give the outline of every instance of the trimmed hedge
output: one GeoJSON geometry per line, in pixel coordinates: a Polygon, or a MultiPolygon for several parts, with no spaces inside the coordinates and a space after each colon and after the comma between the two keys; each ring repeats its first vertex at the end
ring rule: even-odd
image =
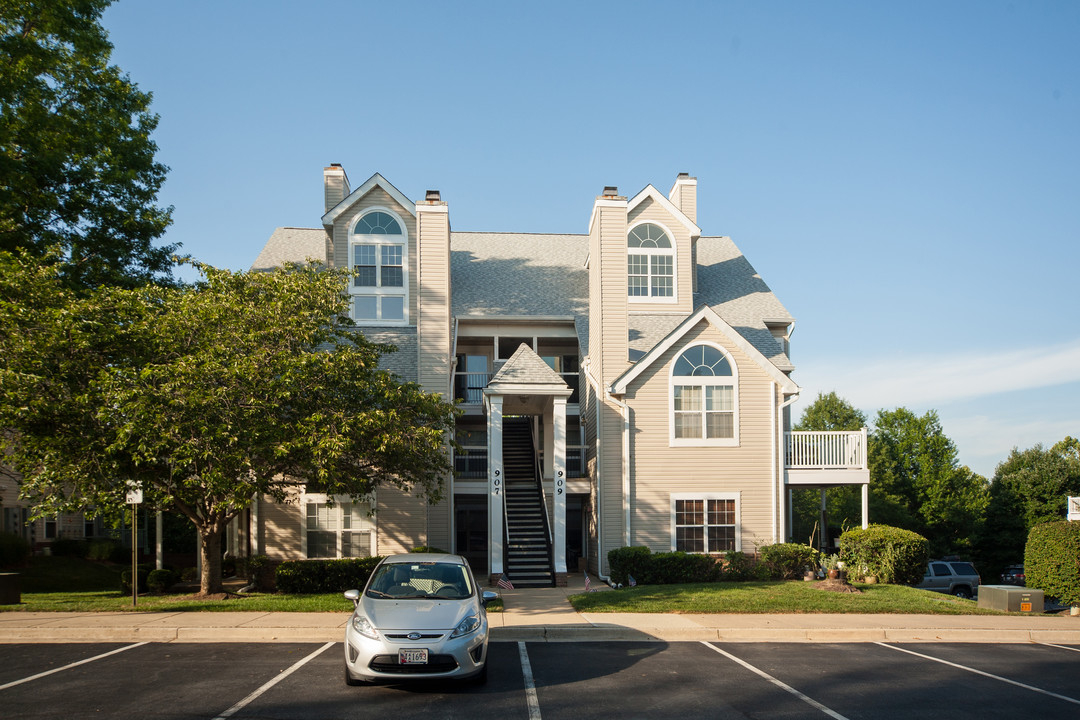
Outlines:
{"type": "Polygon", "coordinates": [[[86,540],[60,537],[53,541],[49,546],[51,554],[55,556],[64,556],[82,558],[86,558],[89,551],[89,546],[86,540]]]}
{"type": "Polygon", "coordinates": [[[761,563],[766,567],[771,577],[778,579],[800,579],[806,570],[816,570],[822,561],[822,553],[816,549],[804,544],[790,543],[780,543],[761,547],[760,552],[761,563]]]}
{"type": "Polygon", "coordinates": [[[734,550],[721,555],[696,554],[678,551],[653,554],[647,546],[615,548],[608,552],[611,582],[628,586],[630,575],[641,585],[699,583],[739,580],[761,579],[763,567],[751,556],[734,550]]]}
{"type": "Polygon", "coordinates": [[[164,568],[151,570],[147,575],[146,580],[146,584],[150,591],[159,594],[165,593],[175,585],[178,579],[178,575],[171,569],[164,568]]]}
{"type": "Polygon", "coordinates": [[[363,587],[375,567],[383,559],[382,555],[364,558],[286,561],[279,564],[275,571],[276,587],[279,592],[289,594],[311,594],[343,592],[349,589],[359,589],[363,587]]]}
{"type": "Polygon", "coordinates": [[[923,578],[929,557],[928,540],[918,533],[886,525],[872,524],[866,529],[856,528],[843,533],[840,538],[840,556],[852,577],[863,577],[875,574],[882,583],[917,585],[923,578]]]}
{"type": "Polygon", "coordinates": [[[447,551],[437,548],[429,546],[418,546],[413,548],[408,552],[413,553],[422,553],[443,554],[447,554],[447,551]]]}
{"type": "Polygon", "coordinates": [[[0,567],[10,567],[21,566],[25,564],[30,555],[30,547],[28,543],[25,539],[18,535],[0,532],[0,567]]]}
{"type": "MultiPolygon", "coordinates": [[[[154,569],[152,565],[146,564],[137,564],[138,576],[138,593],[144,593],[148,591],[148,576],[154,569]]],[[[120,579],[121,586],[120,589],[122,594],[129,595],[133,592],[131,584],[132,578],[132,574],[130,568],[122,571],[120,579]]]]}
{"type": "Polygon", "coordinates": [[[1036,525],[1030,530],[1026,544],[1024,566],[1027,586],[1041,589],[1047,597],[1055,598],[1061,603],[1080,607],[1080,522],[1057,521],[1036,525]]]}

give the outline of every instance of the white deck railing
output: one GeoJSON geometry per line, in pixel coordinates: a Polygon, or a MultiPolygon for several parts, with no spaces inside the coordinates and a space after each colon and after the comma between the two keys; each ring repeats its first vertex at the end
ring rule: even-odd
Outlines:
{"type": "Polygon", "coordinates": [[[794,431],[785,433],[785,468],[790,469],[805,470],[820,469],[867,469],[867,430],[864,428],[858,431],[794,431]]]}

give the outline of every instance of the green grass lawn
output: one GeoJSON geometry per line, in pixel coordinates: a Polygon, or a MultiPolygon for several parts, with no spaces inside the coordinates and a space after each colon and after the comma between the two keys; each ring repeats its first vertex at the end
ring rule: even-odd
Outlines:
{"type": "Polygon", "coordinates": [[[855,584],[863,593],[841,593],[819,589],[816,583],[800,581],[756,581],[634,587],[619,590],[572,595],[570,601],[576,611],[587,612],[682,613],[891,613],[918,614],[1002,614],[996,611],[978,608],[974,601],[899,585],[873,584],[855,584]]]}

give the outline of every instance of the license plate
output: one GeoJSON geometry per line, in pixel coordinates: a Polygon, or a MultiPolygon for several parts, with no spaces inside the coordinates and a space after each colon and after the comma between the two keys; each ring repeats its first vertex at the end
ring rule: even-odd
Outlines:
{"type": "Polygon", "coordinates": [[[429,650],[426,648],[408,648],[406,649],[399,649],[399,664],[405,665],[410,664],[428,664],[429,650]]]}

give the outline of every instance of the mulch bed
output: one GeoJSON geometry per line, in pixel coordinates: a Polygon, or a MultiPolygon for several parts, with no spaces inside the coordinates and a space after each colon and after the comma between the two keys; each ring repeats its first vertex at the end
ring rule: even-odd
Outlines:
{"type": "Polygon", "coordinates": [[[821,590],[834,592],[862,594],[863,591],[846,582],[832,579],[825,579],[814,583],[814,587],[821,590]]]}

